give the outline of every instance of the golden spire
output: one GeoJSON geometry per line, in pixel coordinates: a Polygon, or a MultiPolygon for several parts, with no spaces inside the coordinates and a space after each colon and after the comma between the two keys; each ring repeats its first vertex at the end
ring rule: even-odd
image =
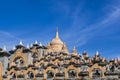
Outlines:
{"type": "Polygon", "coordinates": [[[53,37],[51,44],[50,42],[51,49],[54,51],[52,52],[57,52],[61,51],[62,47],[63,47],[63,43],[59,37],[58,33],[58,29],[56,29],[56,34],[54,39],[53,37]]]}
{"type": "Polygon", "coordinates": [[[58,31],[58,27],[56,30],[56,38],[59,38],[58,31]]]}

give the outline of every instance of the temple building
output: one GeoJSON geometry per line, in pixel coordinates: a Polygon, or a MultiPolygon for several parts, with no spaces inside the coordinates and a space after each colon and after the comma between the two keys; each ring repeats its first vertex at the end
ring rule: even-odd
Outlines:
{"type": "Polygon", "coordinates": [[[59,37],[58,30],[56,30],[56,33],[55,38],[53,38],[51,42],[50,41],[47,45],[39,44],[36,40],[35,42],[32,46],[26,45],[28,46],[24,46],[22,42],[22,41],[12,49],[13,50],[7,51],[5,45],[4,48],[0,48],[0,80],[54,80],[52,79],[57,80],[120,80],[120,60],[117,58],[108,60],[100,55],[98,51],[96,52],[94,56],[90,57],[86,51],[83,51],[82,55],[78,54],[76,49],[77,48],[73,47],[72,52],[69,52],[66,45],[59,37]]]}

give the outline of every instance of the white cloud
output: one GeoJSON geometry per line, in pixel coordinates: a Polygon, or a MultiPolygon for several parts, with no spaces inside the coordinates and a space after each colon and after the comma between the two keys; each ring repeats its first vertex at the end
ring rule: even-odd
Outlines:
{"type": "MultiPolygon", "coordinates": [[[[111,9],[113,11],[109,12],[108,13],[107,18],[105,15],[104,19],[97,23],[89,25],[89,26],[83,29],[82,30],[78,23],[77,25],[75,24],[74,23],[76,22],[77,18],[80,19],[78,18],[80,17],[76,17],[76,14],[73,22],[73,25],[72,24],[71,29],[68,30],[68,34],[67,32],[65,36],[64,37],[66,38],[66,42],[68,40],[70,40],[68,44],[72,43],[73,41],[72,47],[73,45],[80,46],[85,45],[88,41],[94,38],[94,37],[100,35],[98,36],[103,35],[102,32],[103,30],[107,30],[108,29],[109,30],[110,25],[114,24],[116,22],[120,19],[120,8],[119,7],[111,9]]],[[[77,13],[79,12],[77,11],[76,11],[77,13]]]]}
{"type": "Polygon", "coordinates": [[[0,31],[0,38],[1,36],[0,41],[0,47],[3,47],[5,44],[7,47],[7,49],[11,49],[12,46],[16,44],[15,43],[19,40],[21,40],[19,38],[8,32],[4,31],[0,31]]]}

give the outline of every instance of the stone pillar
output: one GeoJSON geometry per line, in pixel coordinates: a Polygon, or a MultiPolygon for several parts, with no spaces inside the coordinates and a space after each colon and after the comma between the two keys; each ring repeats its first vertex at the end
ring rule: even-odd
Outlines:
{"type": "Polygon", "coordinates": [[[78,74],[79,70],[76,70],[76,78],[79,78],[78,74]]]}
{"type": "Polygon", "coordinates": [[[68,77],[68,73],[66,67],[65,69],[65,79],[69,78],[68,77]]]}
{"type": "Polygon", "coordinates": [[[2,80],[2,63],[0,61],[0,80],[2,80]]]}
{"type": "Polygon", "coordinates": [[[46,77],[47,73],[45,71],[44,74],[44,79],[47,79],[47,75],[46,77]]]}

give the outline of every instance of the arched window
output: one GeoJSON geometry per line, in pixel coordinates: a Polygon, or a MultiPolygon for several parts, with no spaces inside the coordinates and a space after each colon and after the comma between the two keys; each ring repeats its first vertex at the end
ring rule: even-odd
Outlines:
{"type": "Polygon", "coordinates": [[[38,58],[38,54],[36,53],[35,53],[31,56],[34,58],[38,58]]]}
{"type": "Polygon", "coordinates": [[[75,70],[69,70],[68,73],[69,78],[75,78],[76,77],[76,73],[75,70]]]}
{"type": "Polygon", "coordinates": [[[50,57],[48,57],[48,62],[50,62],[50,57]]]}
{"type": "Polygon", "coordinates": [[[16,57],[18,58],[15,58],[14,62],[17,67],[24,67],[24,62],[22,58],[20,57],[16,57]]]}
{"type": "Polygon", "coordinates": [[[16,75],[13,71],[10,75],[10,80],[13,79],[17,78],[16,77],[16,75]]]}
{"type": "Polygon", "coordinates": [[[47,78],[53,78],[54,77],[54,73],[53,72],[49,70],[47,73],[47,78]]]}
{"type": "Polygon", "coordinates": [[[115,66],[114,65],[110,65],[109,67],[110,71],[114,72],[113,71],[115,70],[115,66]]]}
{"type": "Polygon", "coordinates": [[[102,71],[99,69],[93,69],[92,72],[92,78],[97,78],[95,79],[100,78],[102,77],[102,71]]]}
{"type": "Polygon", "coordinates": [[[34,77],[34,76],[33,72],[29,71],[27,74],[27,79],[33,79],[34,77]]]}
{"type": "Polygon", "coordinates": [[[44,69],[44,64],[40,64],[39,69],[39,70],[43,71],[44,69]]]}

